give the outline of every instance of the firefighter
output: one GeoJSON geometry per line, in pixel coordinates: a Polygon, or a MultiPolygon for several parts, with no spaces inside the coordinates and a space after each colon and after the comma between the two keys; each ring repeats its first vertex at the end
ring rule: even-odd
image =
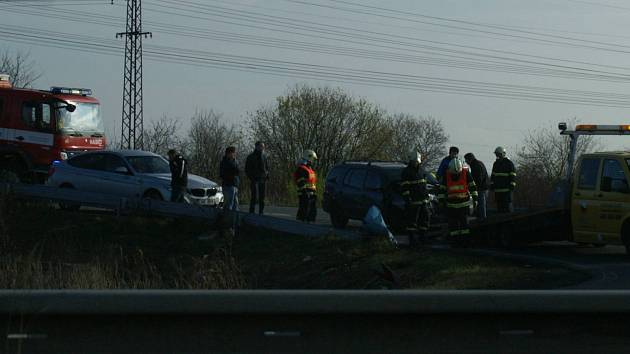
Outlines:
{"type": "Polygon", "coordinates": [[[447,169],[440,182],[440,191],[439,198],[441,202],[446,208],[449,232],[449,238],[450,242],[456,245],[464,245],[469,243],[469,236],[470,232],[468,222],[469,209],[472,204],[476,204],[478,193],[477,195],[476,185],[472,177],[469,167],[457,158],[451,160],[447,169]]]}
{"type": "Polygon", "coordinates": [[[400,185],[401,185],[402,194],[405,200],[405,220],[406,226],[409,236],[409,246],[413,247],[417,245],[416,232],[420,240],[425,241],[430,222],[429,197],[427,190],[427,180],[426,173],[421,166],[421,155],[418,151],[413,151],[408,154],[408,162],[407,166],[402,172],[400,185]]]}
{"type": "Polygon", "coordinates": [[[506,156],[506,149],[500,146],[495,149],[496,162],[494,162],[491,175],[491,184],[490,189],[494,191],[497,208],[498,213],[508,213],[513,212],[512,197],[513,192],[516,186],[516,173],[514,165],[506,156]]]}
{"type": "Polygon", "coordinates": [[[305,150],[302,158],[299,162],[296,170],[294,173],[294,180],[296,184],[299,201],[299,204],[297,214],[297,219],[302,221],[311,222],[315,221],[317,212],[316,205],[317,198],[316,193],[317,178],[316,173],[313,169],[313,165],[317,158],[316,153],[312,150],[305,150]]]}

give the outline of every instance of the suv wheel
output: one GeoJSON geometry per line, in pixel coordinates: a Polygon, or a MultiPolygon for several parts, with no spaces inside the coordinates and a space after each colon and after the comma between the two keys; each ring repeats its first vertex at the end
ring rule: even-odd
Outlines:
{"type": "Polygon", "coordinates": [[[342,229],[346,227],[348,223],[349,219],[348,217],[337,211],[332,210],[330,214],[331,222],[335,228],[340,228],[342,229]]]}

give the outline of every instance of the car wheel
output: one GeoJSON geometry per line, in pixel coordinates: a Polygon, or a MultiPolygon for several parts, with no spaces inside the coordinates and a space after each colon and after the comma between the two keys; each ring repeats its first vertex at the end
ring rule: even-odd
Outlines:
{"type": "Polygon", "coordinates": [[[158,191],[154,190],[150,190],[144,193],[143,198],[147,199],[158,200],[163,200],[163,198],[161,194],[158,191]]]}
{"type": "MultiPolygon", "coordinates": [[[[80,205],[77,204],[60,202],[59,205],[60,209],[68,211],[76,211],[80,209],[80,205]]],[[[75,189],[73,185],[67,184],[62,184],[59,188],[66,189],[75,189]]]]}
{"type": "Polygon", "coordinates": [[[332,210],[330,214],[331,222],[335,228],[339,228],[342,229],[346,227],[349,221],[349,218],[340,212],[332,210]]]}

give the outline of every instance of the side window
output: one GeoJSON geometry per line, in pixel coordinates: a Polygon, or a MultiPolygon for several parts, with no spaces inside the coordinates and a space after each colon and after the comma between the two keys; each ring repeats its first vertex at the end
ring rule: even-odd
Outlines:
{"type": "Polygon", "coordinates": [[[24,124],[30,127],[34,127],[37,117],[37,104],[32,102],[25,102],[22,106],[22,120],[24,124]]]}
{"type": "Polygon", "coordinates": [[[119,156],[107,154],[105,157],[106,165],[105,170],[109,172],[115,172],[117,168],[122,167],[128,168],[127,167],[127,166],[122,158],[119,157],[119,156]]]}
{"type": "Polygon", "coordinates": [[[587,190],[593,190],[596,188],[597,178],[598,173],[600,164],[600,159],[596,158],[584,158],[581,163],[579,176],[578,183],[578,189],[587,190]]]}
{"type": "Polygon", "coordinates": [[[380,189],[384,186],[382,186],[382,181],[381,176],[377,173],[373,171],[368,171],[367,176],[365,182],[365,189],[368,190],[375,190],[380,189]]]}
{"type": "Polygon", "coordinates": [[[24,102],[22,105],[22,113],[21,115],[23,123],[27,126],[43,130],[49,130],[51,126],[51,108],[50,104],[46,103],[24,102]]]}
{"type": "Polygon", "coordinates": [[[88,154],[86,155],[81,155],[71,159],[68,162],[71,166],[81,168],[95,170],[105,170],[107,165],[105,157],[105,154],[88,154]]]}
{"type": "Polygon", "coordinates": [[[366,170],[360,170],[356,169],[358,170],[352,170],[346,177],[343,183],[353,188],[360,189],[364,188],[363,187],[366,174],[366,170]]]}
{"type": "Polygon", "coordinates": [[[626,193],[630,192],[624,169],[621,164],[617,160],[613,159],[605,159],[602,171],[602,177],[600,185],[600,190],[604,192],[619,192],[626,193]]]}

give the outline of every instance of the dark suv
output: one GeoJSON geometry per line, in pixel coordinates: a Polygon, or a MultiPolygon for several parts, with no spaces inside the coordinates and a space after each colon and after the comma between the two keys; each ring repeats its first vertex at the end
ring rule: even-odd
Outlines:
{"type": "MultiPolygon", "coordinates": [[[[406,165],[399,162],[390,162],[348,161],[333,167],[326,178],[323,200],[323,209],[330,214],[332,225],[341,228],[345,227],[350,219],[363,219],[370,207],[374,204],[380,209],[387,224],[392,227],[399,229],[402,225],[405,203],[400,193],[400,184],[402,171],[406,165]]],[[[432,188],[437,183],[434,178],[428,177],[432,188]]]]}

